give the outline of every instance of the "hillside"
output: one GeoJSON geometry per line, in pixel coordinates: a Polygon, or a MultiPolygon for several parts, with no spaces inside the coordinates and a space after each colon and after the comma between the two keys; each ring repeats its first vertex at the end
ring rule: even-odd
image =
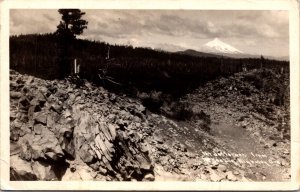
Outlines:
{"type": "Polygon", "coordinates": [[[188,49],[184,51],[175,52],[179,54],[191,55],[189,56],[204,57],[213,57],[218,58],[222,57],[221,55],[209,53],[202,52],[196,51],[192,49],[188,49]]]}
{"type": "Polygon", "coordinates": [[[46,80],[27,75],[21,74],[13,70],[10,71],[10,130],[11,180],[95,180],[158,181],[162,180],[207,181],[285,181],[290,179],[290,153],[288,149],[290,145],[289,98],[289,73],[282,74],[270,69],[262,69],[239,73],[226,77],[219,77],[200,86],[192,92],[175,100],[165,93],[152,90],[148,93],[139,91],[135,97],[130,97],[125,94],[116,94],[102,87],[84,80],[71,76],[62,80],[46,80]]]}

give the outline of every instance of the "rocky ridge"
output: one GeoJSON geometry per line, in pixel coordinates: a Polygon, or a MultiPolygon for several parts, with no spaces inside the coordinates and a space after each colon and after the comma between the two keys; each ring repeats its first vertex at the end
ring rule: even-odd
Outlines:
{"type": "Polygon", "coordinates": [[[110,180],[151,181],[155,180],[220,181],[285,180],[290,178],[289,171],[290,164],[289,151],[289,121],[288,94],[280,94],[288,92],[288,85],[286,90],[282,91],[283,78],[271,71],[253,71],[240,73],[226,78],[219,78],[200,87],[193,93],[189,94],[177,101],[168,100],[160,92],[144,93],[138,95],[139,99],[134,99],[124,95],[117,95],[83,80],[71,77],[64,80],[49,81],[22,74],[10,70],[10,97],[11,173],[11,180],[110,180]],[[262,165],[253,167],[241,162],[245,159],[237,155],[250,152],[267,153],[268,158],[275,159],[279,164],[275,171],[262,165]],[[222,160],[225,154],[236,154],[228,162],[220,161],[216,157],[207,162],[207,154],[216,154],[222,160]],[[145,106],[145,102],[159,108],[156,113],[150,112],[145,106]],[[228,127],[228,124],[235,128],[228,127]]]}
{"type": "Polygon", "coordinates": [[[11,180],[74,180],[78,179],[87,180],[153,180],[153,166],[149,158],[147,146],[143,140],[146,133],[141,134],[134,130],[142,129],[150,129],[144,115],[145,109],[140,103],[114,95],[101,88],[96,88],[87,82],[81,82],[80,88],[70,78],[63,81],[47,81],[11,71],[10,95],[11,119],[11,180]]]}

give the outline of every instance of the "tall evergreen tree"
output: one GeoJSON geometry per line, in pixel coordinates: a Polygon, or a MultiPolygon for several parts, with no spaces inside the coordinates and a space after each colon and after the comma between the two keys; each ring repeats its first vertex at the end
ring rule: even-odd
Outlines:
{"type": "Polygon", "coordinates": [[[63,78],[70,74],[72,69],[70,61],[75,58],[71,58],[71,46],[74,45],[74,40],[76,39],[76,35],[79,35],[83,33],[83,30],[87,28],[87,26],[88,22],[85,20],[80,18],[86,13],[81,11],[80,9],[59,9],[58,12],[62,15],[60,23],[57,27],[57,29],[55,33],[59,37],[60,41],[60,74],[60,78],[63,78]]]}
{"type": "Polygon", "coordinates": [[[79,9],[59,9],[58,11],[62,16],[62,21],[59,22],[61,23],[57,26],[57,30],[56,33],[64,38],[71,39],[73,39],[78,35],[82,34],[84,29],[88,28],[87,27],[88,22],[85,20],[81,19],[82,16],[85,15],[85,12],[81,12],[81,10],[79,9]]]}

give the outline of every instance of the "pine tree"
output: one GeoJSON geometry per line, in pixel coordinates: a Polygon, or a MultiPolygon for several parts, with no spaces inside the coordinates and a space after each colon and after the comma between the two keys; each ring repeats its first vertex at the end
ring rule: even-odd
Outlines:
{"type": "Polygon", "coordinates": [[[72,69],[70,61],[74,59],[75,58],[71,58],[72,53],[71,52],[71,48],[74,44],[74,40],[76,39],[76,35],[79,35],[83,33],[83,30],[87,28],[88,21],[81,19],[82,16],[86,14],[79,9],[59,9],[58,11],[62,16],[60,23],[57,27],[57,31],[55,33],[60,39],[60,57],[59,55],[60,61],[60,68],[59,75],[60,73],[60,78],[64,78],[71,73],[71,69],[72,69]]]}
{"type": "Polygon", "coordinates": [[[60,36],[61,37],[68,39],[75,39],[76,35],[79,35],[83,33],[83,30],[87,28],[88,21],[81,19],[82,16],[85,15],[85,12],[81,12],[81,10],[79,9],[59,9],[58,11],[62,16],[62,21],[60,21],[60,23],[57,27],[57,29],[56,34],[60,36]]]}

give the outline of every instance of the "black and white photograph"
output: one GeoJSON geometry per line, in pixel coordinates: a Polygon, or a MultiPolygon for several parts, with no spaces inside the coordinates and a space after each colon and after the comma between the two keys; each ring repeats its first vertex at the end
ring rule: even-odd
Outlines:
{"type": "Polygon", "coordinates": [[[42,8],[9,8],[9,59],[7,64],[9,71],[9,134],[9,181],[92,181],[145,183],[174,181],[181,182],[214,182],[218,183],[261,182],[292,182],[291,152],[292,138],[291,111],[291,80],[290,29],[290,10],[172,9],[119,9],[83,8],[75,6],[70,8],[62,7],[48,9],[42,8]]]}

